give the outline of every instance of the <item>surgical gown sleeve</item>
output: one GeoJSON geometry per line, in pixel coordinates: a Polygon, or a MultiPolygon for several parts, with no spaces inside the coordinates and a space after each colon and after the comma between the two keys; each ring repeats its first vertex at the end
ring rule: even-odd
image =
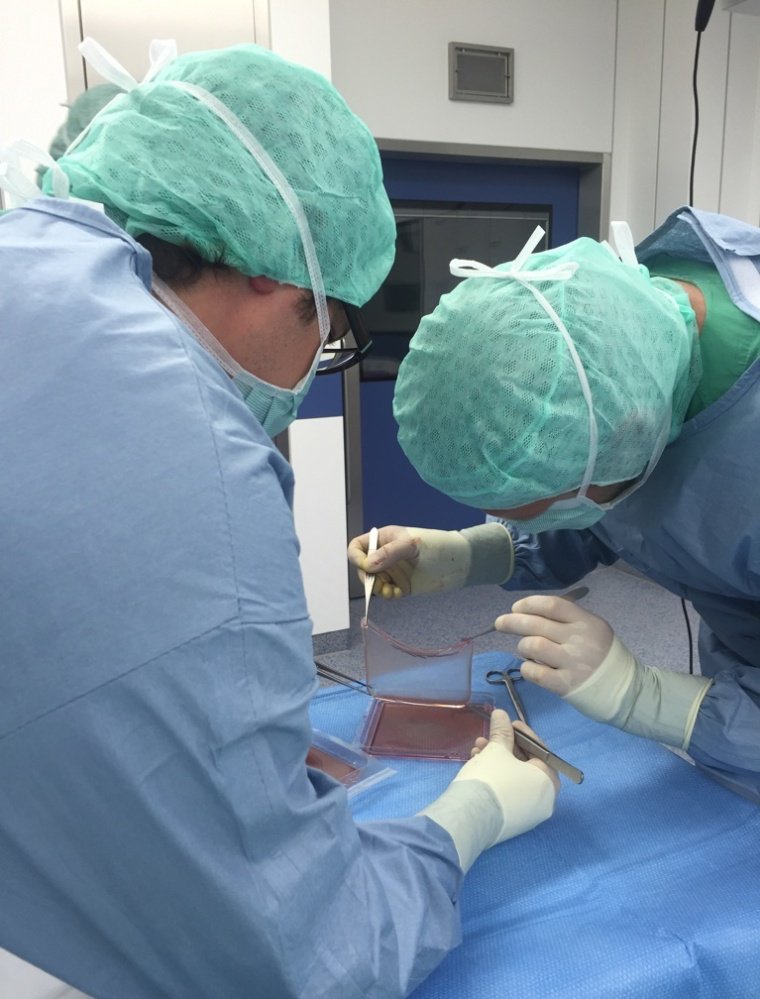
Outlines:
{"type": "Polygon", "coordinates": [[[4,264],[0,272],[3,474],[0,478],[0,659],[0,944],[98,999],[241,999],[246,996],[363,999],[399,997],[412,989],[460,939],[457,894],[462,876],[451,837],[427,817],[355,825],[342,787],[304,765],[311,736],[307,707],[317,685],[291,509],[292,472],[253,418],[230,379],[149,292],[150,261],[125,233],[87,206],[44,200],[0,219],[4,264]]]}
{"type": "Polygon", "coordinates": [[[588,530],[580,531],[561,530],[544,532],[539,535],[523,533],[508,521],[502,521],[510,531],[514,545],[514,573],[503,586],[506,590],[531,590],[558,589],[566,587],[581,579],[599,565],[609,565],[619,557],[606,546],[588,530]]]}

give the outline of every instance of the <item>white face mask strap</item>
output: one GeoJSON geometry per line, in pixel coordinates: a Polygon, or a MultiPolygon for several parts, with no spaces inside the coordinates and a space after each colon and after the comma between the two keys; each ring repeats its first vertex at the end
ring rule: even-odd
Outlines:
{"type": "Polygon", "coordinates": [[[589,449],[587,463],[578,496],[585,496],[591,483],[595,467],[598,448],[598,427],[594,412],[592,394],[585,370],[575,345],[564,323],[548,301],[541,292],[530,284],[526,283],[526,287],[553,321],[563,338],[573,361],[583,396],[587,406],[589,425],[589,449]]]}
{"type": "Polygon", "coordinates": [[[272,182],[293,216],[300,234],[315,301],[319,326],[321,346],[325,345],[330,329],[330,322],[321,271],[307,220],[299,200],[287,179],[255,137],[230,109],[210,93],[201,88],[183,81],[164,81],[185,91],[212,110],[230,129],[247,149],[272,182]]]}
{"type": "MultiPolygon", "coordinates": [[[[152,293],[163,305],[189,328],[197,340],[216,360],[228,376],[249,387],[256,385],[273,390],[279,394],[297,392],[300,385],[306,381],[308,374],[292,389],[272,385],[243,368],[232,356],[208,328],[173,290],[154,272],[152,278],[152,293]]],[[[312,367],[315,368],[318,358],[318,354],[312,367]]]]}
{"type": "Polygon", "coordinates": [[[88,36],[79,44],[78,49],[80,53],[89,65],[105,79],[127,92],[135,88],[138,84],[136,79],[101,45],[93,38],[88,36]]]}
{"type": "MultiPolygon", "coordinates": [[[[129,92],[139,85],[137,80],[96,40],[89,36],[78,45],[79,51],[88,64],[104,78],[125,92],[129,92]]],[[[148,82],[177,55],[177,45],[173,39],[151,41],[149,49],[149,68],[142,82],[148,82]]],[[[89,123],[72,142],[66,151],[68,153],[74,150],[89,132],[89,123]]]]}
{"type": "MultiPolygon", "coordinates": [[[[132,90],[139,85],[137,80],[96,40],[89,36],[78,45],[79,51],[88,64],[105,79],[127,92],[132,90]]],[[[142,82],[149,82],[162,69],[177,56],[176,40],[170,39],[166,40],[152,40],[149,49],[150,66],[142,82]]]]}
{"type": "Polygon", "coordinates": [[[535,228],[533,232],[518,255],[512,263],[511,269],[514,273],[522,270],[524,264],[538,245],[545,234],[545,231],[540,225],[535,228]]]}
{"type": "Polygon", "coordinates": [[[637,268],[638,264],[635,252],[635,246],[632,233],[629,224],[624,221],[611,221],[609,229],[609,241],[615,253],[624,264],[637,268]]]}
{"type": "Polygon", "coordinates": [[[546,268],[527,271],[522,268],[545,233],[542,227],[537,226],[516,258],[507,269],[491,267],[477,261],[455,258],[450,261],[450,271],[453,276],[467,278],[519,279],[521,283],[557,280],[566,280],[573,276],[579,267],[575,262],[561,262],[546,268]]]}
{"type": "Polygon", "coordinates": [[[13,203],[13,207],[18,207],[27,201],[39,197],[42,193],[38,186],[24,174],[21,164],[22,159],[52,169],[53,197],[67,199],[69,195],[69,179],[50,154],[25,140],[17,139],[4,149],[0,149],[0,187],[8,193],[13,203]]]}
{"type": "Polygon", "coordinates": [[[224,370],[232,377],[244,377],[247,373],[232,357],[206,326],[198,318],[175,292],[161,279],[154,273],[152,279],[152,289],[156,297],[191,329],[202,344],[216,359],[224,370]]]}
{"type": "Polygon", "coordinates": [[[176,58],[178,53],[177,44],[174,39],[154,39],[150,42],[149,49],[149,68],[144,77],[142,83],[149,83],[163,68],[176,58]]]}
{"type": "Polygon", "coordinates": [[[587,462],[579,494],[584,496],[592,480],[598,449],[598,428],[594,412],[592,394],[584,368],[574,343],[563,322],[543,294],[534,287],[534,283],[556,280],[567,280],[575,274],[579,265],[575,262],[565,261],[544,269],[524,270],[524,265],[544,235],[544,230],[539,226],[534,231],[519,254],[508,269],[496,269],[472,260],[451,260],[450,267],[452,275],[461,277],[488,278],[517,281],[529,291],[553,322],[563,338],[574,365],[588,412],[589,430],[589,448],[587,462]]]}

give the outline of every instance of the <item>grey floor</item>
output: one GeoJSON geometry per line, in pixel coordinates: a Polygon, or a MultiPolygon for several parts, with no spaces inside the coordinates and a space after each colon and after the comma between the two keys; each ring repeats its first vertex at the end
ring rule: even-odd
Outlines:
{"type": "MultiPolygon", "coordinates": [[[[684,672],[688,671],[688,636],[680,600],[654,583],[631,571],[616,565],[595,570],[583,581],[590,591],[581,603],[584,607],[608,620],[620,638],[642,662],[684,672]]],[[[528,591],[505,591],[497,586],[481,586],[452,593],[388,601],[373,597],[370,614],[372,620],[399,639],[424,646],[440,646],[485,629],[517,599],[528,591]]],[[[359,623],[364,612],[364,598],[350,601],[351,626],[349,631],[314,637],[314,649],[320,660],[346,674],[360,678],[364,676],[363,651],[359,623]]],[[[493,633],[477,640],[475,653],[495,650],[514,651],[518,638],[501,633],[493,633]]],[[[698,617],[687,604],[693,632],[695,672],[699,669],[696,645],[698,617]]]]}

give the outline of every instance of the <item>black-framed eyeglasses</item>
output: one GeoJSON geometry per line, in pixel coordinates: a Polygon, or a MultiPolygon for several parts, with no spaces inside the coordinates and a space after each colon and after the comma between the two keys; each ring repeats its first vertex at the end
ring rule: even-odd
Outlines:
{"type": "Polygon", "coordinates": [[[340,303],[347,321],[347,328],[345,334],[339,338],[328,340],[323,349],[316,375],[336,373],[347,369],[359,362],[372,349],[372,341],[364,324],[360,311],[357,307],[344,303],[340,303]]]}

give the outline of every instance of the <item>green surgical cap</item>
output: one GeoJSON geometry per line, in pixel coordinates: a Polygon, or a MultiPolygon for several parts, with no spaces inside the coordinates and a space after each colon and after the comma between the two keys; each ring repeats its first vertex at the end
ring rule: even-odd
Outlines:
{"type": "Polygon", "coordinates": [[[250,152],[211,109],[168,81],[184,81],[210,92],[240,119],[283,173],[301,202],[312,236],[328,296],[358,306],[364,304],[382,284],[394,258],[395,224],[383,183],[378,149],[369,131],[325,78],[253,44],[212,51],[191,53],[174,59],[151,80],[116,98],[93,121],[80,142],[58,162],[70,179],[72,196],[103,203],[108,216],[133,236],[149,233],[173,244],[190,244],[204,259],[222,262],[247,275],[262,275],[304,288],[311,286],[299,232],[291,211],[250,152]]]}
{"type": "Polygon", "coordinates": [[[58,161],[70,144],[76,139],[96,114],[106,106],[114,97],[123,92],[119,87],[109,83],[105,83],[88,89],[78,96],[70,106],[65,122],[60,126],[51,143],[49,151],[51,156],[58,161]]]}
{"type": "MultiPolygon", "coordinates": [[[[50,144],[49,151],[53,159],[58,160],[69,146],[87,126],[95,115],[118,94],[124,92],[118,87],[108,82],[88,89],[78,96],[70,106],[66,119],[56,132],[50,144]]],[[[43,165],[37,168],[37,176],[40,184],[48,168],[43,165]]]]}
{"type": "MultiPolygon", "coordinates": [[[[394,414],[399,426],[399,443],[422,479],[457,501],[482,509],[507,509],[578,488],[582,483],[590,448],[589,411],[567,343],[529,289],[513,278],[471,277],[462,281],[422,322],[401,365],[395,391],[394,414]]],[[[631,480],[642,472],[653,455],[665,421],[670,420],[670,441],[678,434],[701,372],[694,313],[681,286],[664,279],[650,279],[646,268],[620,263],[607,246],[585,237],[570,244],[529,257],[523,269],[536,270],[564,262],[577,262],[577,271],[567,279],[542,280],[535,285],[563,321],[579,355],[589,384],[599,434],[597,459],[591,481],[601,485],[631,480]]]]}

